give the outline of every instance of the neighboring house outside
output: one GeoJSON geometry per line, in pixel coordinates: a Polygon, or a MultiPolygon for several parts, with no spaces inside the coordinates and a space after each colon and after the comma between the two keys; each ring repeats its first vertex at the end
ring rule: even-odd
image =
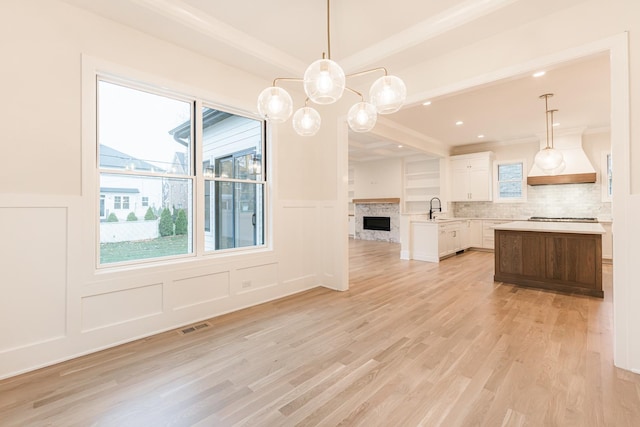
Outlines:
{"type": "MultiPolygon", "coordinates": [[[[262,220],[264,213],[262,185],[258,185],[206,180],[205,185],[205,210],[204,214],[205,250],[221,249],[254,245],[261,241],[263,234],[262,220]]],[[[203,154],[202,165],[198,166],[208,170],[215,178],[256,179],[256,170],[254,164],[260,164],[262,156],[262,129],[260,121],[204,107],[202,114],[202,146],[203,154]]],[[[176,141],[181,142],[191,137],[190,122],[186,122],[170,131],[176,141]]],[[[176,153],[173,168],[188,164],[188,160],[176,153]]]]}
{"type": "MultiPolygon", "coordinates": [[[[114,170],[113,175],[107,172],[101,173],[99,214],[101,222],[100,231],[100,243],[107,243],[154,239],[159,237],[158,220],[146,221],[145,216],[150,207],[158,218],[165,207],[169,208],[173,214],[173,209],[185,209],[188,213],[190,193],[186,187],[191,182],[183,179],[118,174],[118,171],[125,170],[164,172],[162,168],[104,145],[100,145],[100,165],[103,170],[114,170]],[[118,222],[108,222],[109,214],[113,214],[118,218],[118,222]],[[132,213],[136,215],[137,221],[127,221],[128,216],[132,213]]],[[[171,172],[183,172],[186,164],[185,156],[181,153],[175,153],[171,172]]]]}
{"type": "MultiPolygon", "coordinates": [[[[183,180],[167,180],[165,183],[165,187],[163,193],[163,205],[171,208],[169,209],[184,209],[188,214],[190,210],[189,207],[191,206],[190,197],[191,192],[188,187],[190,182],[183,180]]],[[[189,172],[186,154],[181,152],[175,152],[171,166],[171,172],[173,173],[189,175],[189,172]]]]}
{"type": "MultiPolygon", "coordinates": [[[[100,185],[100,202],[99,213],[101,220],[106,220],[111,213],[115,214],[119,221],[126,221],[128,214],[133,212],[139,220],[143,219],[150,206],[157,215],[162,205],[162,178],[152,179],[140,177],[102,174],[100,185]]],[[[100,164],[104,169],[127,170],[141,170],[154,171],[160,168],[104,145],[100,145],[100,164]]]]}

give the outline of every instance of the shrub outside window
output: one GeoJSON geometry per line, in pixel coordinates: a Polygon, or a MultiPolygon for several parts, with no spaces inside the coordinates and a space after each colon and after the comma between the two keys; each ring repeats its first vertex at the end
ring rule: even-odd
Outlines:
{"type": "Polygon", "coordinates": [[[98,135],[97,141],[99,184],[99,266],[127,264],[162,258],[198,255],[196,242],[201,240],[205,251],[264,246],[264,122],[204,106],[200,100],[120,83],[98,76],[97,84],[98,106],[97,113],[98,135]],[[204,224],[194,227],[197,211],[204,212],[204,224]],[[204,160],[199,167],[195,167],[196,148],[204,160]],[[203,183],[204,194],[197,196],[199,178],[203,183]],[[196,130],[196,123],[202,127],[196,130]]]}

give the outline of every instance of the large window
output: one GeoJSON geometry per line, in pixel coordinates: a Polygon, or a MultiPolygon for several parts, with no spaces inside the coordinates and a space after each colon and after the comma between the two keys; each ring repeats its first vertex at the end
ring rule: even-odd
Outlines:
{"type": "Polygon", "coordinates": [[[207,251],[262,245],[264,241],[264,202],[263,145],[262,122],[243,117],[231,115],[206,106],[202,110],[203,136],[203,161],[202,168],[205,174],[204,215],[205,247],[207,251]]]}
{"type": "Polygon", "coordinates": [[[98,105],[97,111],[100,232],[99,265],[108,265],[144,261],[156,258],[197,255],[199,247],[209,251],[264,245],[264,186],[263,165],[264,139],[264,122],[203,106],[199,99],[178,96],[98,77],[97,85],[98,105]],[[203,212],[204,224],[196,225],[197,212],[203,212]],[[199,168],[194,161],[198,155],[204,159],[199,168]],[[197,195],[200,187],[204,194],[197,195]]]}
{"type": "Polygon", "coordinates": [[[525,167],[524,161],[495,161],[496,188],[494,201],[499,202],[526,202],[526,196],[525,167]]]}

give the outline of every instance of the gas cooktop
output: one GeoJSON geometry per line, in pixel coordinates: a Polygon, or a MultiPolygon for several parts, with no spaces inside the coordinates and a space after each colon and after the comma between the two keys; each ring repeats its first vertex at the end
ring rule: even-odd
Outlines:
{"type": "Polygon", "coordinates": [[[552,222],[577,222],[598,223],[598,218],[580,217],[541,217],[535,216],[529,218],[529,221],[552,222]]]}

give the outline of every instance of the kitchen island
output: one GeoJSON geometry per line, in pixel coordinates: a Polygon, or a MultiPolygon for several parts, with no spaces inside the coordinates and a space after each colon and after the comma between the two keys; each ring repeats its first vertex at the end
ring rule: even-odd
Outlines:
{"type": "Polygon", "coordinates": [[[494,226],[495,240],[495,281],[525,286],[593,296],[603,298],[602,281],[602,236],[605,232],[604,228],[597,223],[553,222],[514,221],[494,226]]]}

